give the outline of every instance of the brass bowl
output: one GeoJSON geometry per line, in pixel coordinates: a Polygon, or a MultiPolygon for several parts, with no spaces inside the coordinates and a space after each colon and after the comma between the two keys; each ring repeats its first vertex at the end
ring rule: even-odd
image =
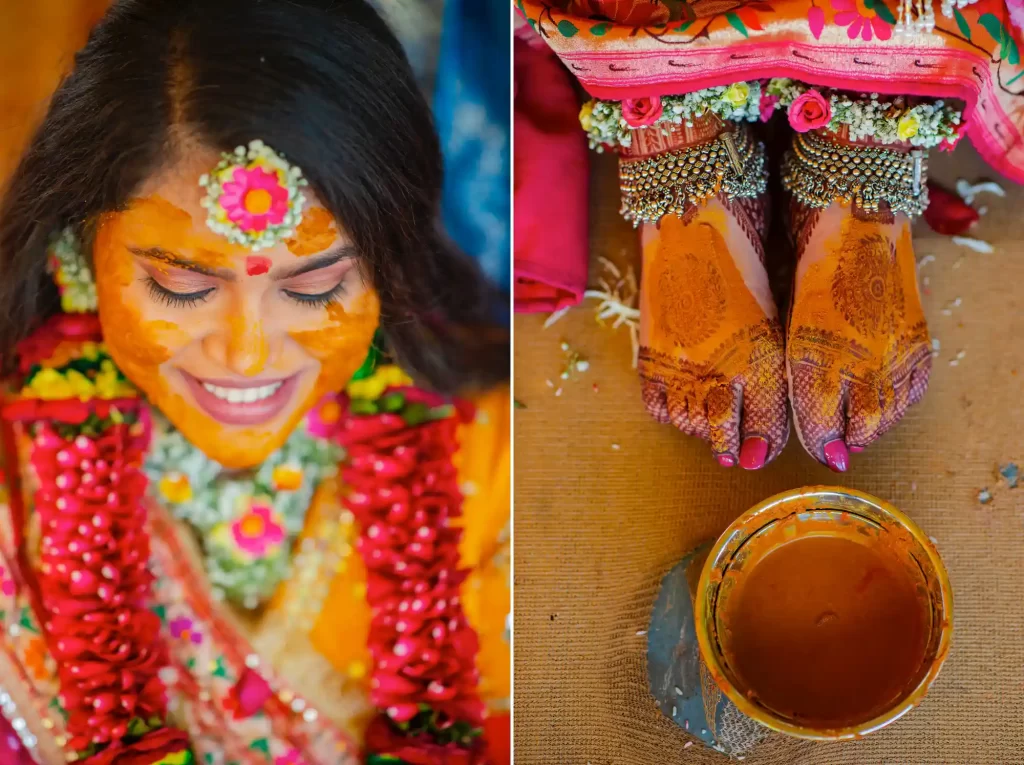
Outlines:
{"type": "Polygon", "coordinates": [[[895,721],[919,704],[938,674],[949,651],[952,628],[952,594],[946,569],[933,544],[913,521],[891,505],[873,496],[840,487],[806,487],[774,496],[749,509],[727,528],[711,549],[698,582],[695,606],[695,624],[700,653],[711,675],[726,696],[746,715],[771,729],[800,738],[816,740],[837,740],[861,737],[895,721]],[[769,707],[753,689],[745,687],[723,647],[726,631],[720,616],[738,577],[746,576],[760,558],[745,568],[760,541],[761,553],[782,545],[766,548],[765,532],[786,533],[788,540],[802,535],[802,527],[808,528],[807,535],[884,539],[895,563],[911,572],[916,592],[923,602],[924,648],[920,665],[913,668],[909,681],[889,709],[838,727],[823,726],[769,707]]]}

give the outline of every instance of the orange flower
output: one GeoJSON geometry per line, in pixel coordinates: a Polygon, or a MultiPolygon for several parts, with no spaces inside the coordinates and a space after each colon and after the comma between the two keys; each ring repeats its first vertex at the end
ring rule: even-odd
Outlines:
{"type": "Polygon", "coordinates": [[[278,491],[295,491],[301,487],[303,478],[303,471],[301,466],[287,464],[275,467],[272,474],[272,481],[274,489],[278,491]]]}
{"type": "Polygon", "coordinates": [[[28,643],[24,656],[24,661],[27,668],[35,680],[45,680],[50,677],[50,673],[47,668],[47,660],[49,656],[45,643],[40,637],[33,637],[28,643]]]}

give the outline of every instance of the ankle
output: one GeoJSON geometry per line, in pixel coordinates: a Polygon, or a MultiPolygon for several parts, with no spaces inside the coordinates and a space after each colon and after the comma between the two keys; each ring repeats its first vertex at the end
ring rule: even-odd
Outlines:
{"type": "Polygon", "coordinates": [[[837,140],[834,134],[823,129],[795,135],[792,146],[783,163],[782,184],[798,204],[813,209],[824,209],[836,202],[851,206],[856,214],[885,215],[903,213],[912,218],[922,213],[927,204],[927,156],[923,149],[911,147],[903,151],[890,144],[883,146],[837,140]]]}
{"type": "Polygon", "coordinates": [[[701,116],[693,118],[686,122],[660,125],[655,130],[647,127],[629,129],[630,142],[620,148],[621,157],[632,160],[649,158],[669,152],[683,150],[710,143],[726,132],[736,130],[737,126],[729,124],[710,111],[701,116]]]}
{"type": "MultiPolygon", "coordinates": [[[[622,214],[636,226],[643,222],[657,224],[663,216],[671,214],[683,216],[718,195],[727,200],[756,198],[764,194],[767,185],[764,146],[755,140],[749,128],[745,126],[728,127],[716,126],[713,138],[704,141],[638,157],[624,155],[620,157],[620,188],[622,195],[622,214]]],[[[699,129],[710,129],[705,123],[699,129]]]]}

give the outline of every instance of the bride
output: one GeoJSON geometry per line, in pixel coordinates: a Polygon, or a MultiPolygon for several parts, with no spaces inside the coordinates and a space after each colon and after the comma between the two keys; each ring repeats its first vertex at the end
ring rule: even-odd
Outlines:
{"type": "Polygon", "coordinates": [[[0,526],[0,708],[26,762],[149,765],[153,763],[334,763],[359,761],[426,763],[483,763],[508,690],[507,587],[508,449],[507,336],[487,321],[492,295],[471,262],[450,247],[437,226],[442,163],[429,112],[396,39],[365,1],[136,1],[115,3],[81,52],[9,184],[0,213],[0,355],[6,370],[2,415],[6,509],[0,526]]]}

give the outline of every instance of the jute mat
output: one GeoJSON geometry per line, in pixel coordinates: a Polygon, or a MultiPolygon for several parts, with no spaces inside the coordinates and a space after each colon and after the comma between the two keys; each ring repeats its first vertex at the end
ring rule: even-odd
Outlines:
{"type": "MultiPolygon", "coordinates": [[[[514,761],[527,765],[639,765],[725,763],[726,759],[694,743],[657,710],[647,688],[645,629],[661,577],[694,545],[717,536],[740,512],[769,495],[802,485],[838,482],[880,496],[906,511],[935,539],[949,570],[955,594],[954,646],[943,672],[923,705],[890,727],[855,743],[815,744],[777,737],[745,759],[748,765],[1007,765],[1024,762],[1024,486],[1011,491],[996,476],[997,465],[1013,460],[1024,464],[1024,218],[1024,189],[1011,189],[1008,198],[982,197],[989,210],[974,234],[996,246],[994,254],[977,254],[918,226],[917,257],[935,256],[919,270],[927,279],[925,309],[941,348],[927,397],[895,430],[854,460],[851,472],[840,478],[810,460],[794,436],[779,461],[757,473],[718,468],[705,445],[651,421],[642,408],[627,331],[597,327],[591,300],[545,331],[542,316],[518,316],[515,322],[515,391],[527,408],[515,412],[514,619],[514,761]],[[560,381],[563,339],[590,359],[591,368],[576,381],[560,381]],[[982,507],[977,492],[988,486],[994,501],[982,507]],[[564,389],[557,398],[545,379],[564,389]]],[[[605,255],[621,265],[638,258],[634,231],[618,217],[614,159],[599,156],[594,160],[592,256],[605,255]]],[[[933,160],[932,176],[951,184],[960,176],[974,180],[990,172],[968,146],[933,160]]]]}

